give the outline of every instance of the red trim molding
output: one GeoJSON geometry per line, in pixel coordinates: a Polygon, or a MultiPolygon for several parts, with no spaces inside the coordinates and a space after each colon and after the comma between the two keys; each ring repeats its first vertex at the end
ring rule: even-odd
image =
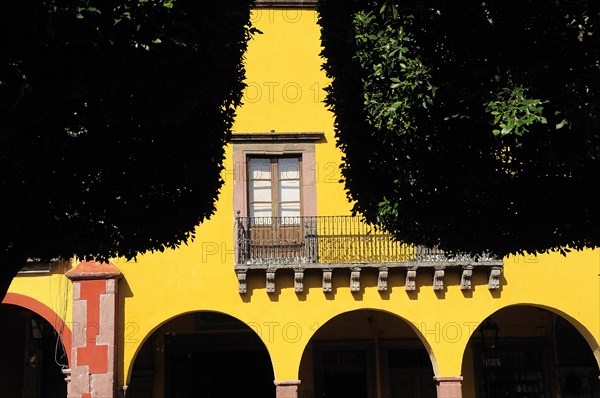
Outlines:
{"type": "Polygon", "coordinates": [[[72,333],[70,329],[57,313],[49,307],[34,298],[16,293],[8,292],[1,304],[10,304],[19,306],[30,310],[39,315],[51,324],[59,335],[60,336],[68,358],[69,366],[71,363],[71,351],[72,333]]]}

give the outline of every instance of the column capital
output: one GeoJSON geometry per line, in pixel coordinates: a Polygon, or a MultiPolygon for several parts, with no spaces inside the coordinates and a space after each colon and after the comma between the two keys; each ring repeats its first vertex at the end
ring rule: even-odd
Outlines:
{"type": "Polygon", "coordinates": [[[73,281],[80,280],[89,280],[112,279],[119,279],[123,276],[120,270],[112,263],[102,263],[94,261],[85,261],[78,264],[70,270],[65,273],[66,277],[73,281]]]}
{"type": "Polygon", "coordinates": [[[463,378],[462,376],[435,376],[433,378],[436,382],[437,398],[462,398],[462,386],[461,386],[463,378]]]}
{"type": "Polygon", "coordinates": [[[463,378],[462,376],[434,376],[434,378],[433,379],[438,382],[460,382],[464,379],[463,378]]]}
{"type": "Polygon", "coordinates": [[[298,380],[287,380],[281,381],[273,380],[276,387],[276,398],[298,398],[298,387],[302,381],[298,380]]]}
{"type": "Polygon", "coordinates": [[[290,380],[280,381],[274,380],[274,384],[277,386],[297,386],[301,384],[301,381],[299,380],[290,380]]]}

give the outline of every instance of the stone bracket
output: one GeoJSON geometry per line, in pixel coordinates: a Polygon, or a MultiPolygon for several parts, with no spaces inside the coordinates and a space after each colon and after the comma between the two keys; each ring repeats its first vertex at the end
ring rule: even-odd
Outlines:
{"type": "Polygon", "coordinates": [[[406,277],[405,288],[406,291],[415,291],[416,289],[416,285],[417,269],[415,268],[409,268],[407,271],[406,277]]]}
{"type": "Polygon", "coordinates": [[[269,293],[274,293],[275,291],[275,274],[276,270],[274,269],[268,269],[266,272],[266,292],[269,293]]]}
{"type": "Polygon", "coordinates": [[[247,291],[247,271],[245,270],[237,270],[236,273],[238,281],[238,293],[241,294],[245,294],[247,291]]]}
{"type": "Polygon", "coordinates": [[[328,293],[332,291],[332,269],[330,268],[328,269],[323,269],[322,287],[323,291],[323,292],[328,293]]]}
{"type": "Polygon", "coordinates": [[[469,290],[472,288],[472,284],[471,280],[473,272],[473,267],[471,266],[464,266],[462,272],[460,285],[460,289],[463,290],[469,290]]]}
{"type": "Polygon", "coordinates": [[[294,270],[294,288],[295,292],[300,293],[298,292],[303,292],[303,285],[304,269],[300,268],[294,270]]]}
{"type": "Polygon", "coordinates": [[[360,273],[361,269],[357,267],[353,267],[351,271],[350,282],[350,288],[351,292],[358,292],[360,289],[360,273]]]}
{"type": "Polygon", "coordinates": [[[488,284],[488,289],[493,290],[499,289],[500,287],[500,283],[501,267],[492,267],[490,271],[489,279],[488,284]]]}
{"type": "Polygon", "coordinates": [[[442,290],[443,290],[444,286],[444,278],[445,272],[444,268],[436,268],[434,272],[433,281],[433,290],[437,291],[442,290]]]}
{"type": "Polygon", "coordinates": [[[387,267],[381,267],[380,269],[379,267],[378,279],[378,283],[377,287],[378,291],[386,291],[388,287],[388,281],[387,283],[388,278],[388,274],[389,272],[387,267]]]}

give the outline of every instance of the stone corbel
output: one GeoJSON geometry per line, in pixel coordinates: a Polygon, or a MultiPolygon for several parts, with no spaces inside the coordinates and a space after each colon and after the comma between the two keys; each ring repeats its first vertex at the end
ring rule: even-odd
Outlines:
{"type": "Polygon", "coordinates": [[[460,289],[463,290],[469,290],[472,288],[472,284],[471,280],[473,271],[473,267],[471,266],[464,266],[463,269],[461,277],[460,289]]]}
{"type": "Polygon", "coordinates": [[[323,270],[322,286],[323,292],[328,293],[332,291],[332,270],[333,269],[329,268],[323,270]]]}
{"type": "Polygon", "coordinates": [[[360,289],[360,273],[361,269],[357,267],[353,268],[352,268],[351,272],[350,283],[350,288],[351,292],[358,292],[360,289]]]}
{"type": "Polygon", "coordinates": [[[439,290],[443,290],[444,286],[444,281],[443,281],[445,273],[444,268],[436,268],[434,272],[433,281],[433,290],[437,291],[439,290]]]}
{"type": "Polygon", "coordinates": [[[269,293],[274,293],[275,291],[275,269],[268,269],[266,272],[266,292],[269,293]]]}
{"type": "Polygon", "coordinates": [[[500,283],[501,267],[492,267],[490,271],[489,279],[488,284],[488,289],[493,290],[499,289],[500,287],[500,283]]]}
{"type": "Polygon", "coordinates": [[[247,271],[245,270],[237,270],[236,273],[238,281],[238,293],[241,294],[245,294],[247,291],[247,282],[246,284],[247,271]]]}
{"type": "Polygon", "coordinates": [[[379,267],[378,281],[378,285],[377,287],[378,291],[386,291],[388,286],[388,281],[387,283],[388,277],[388,272],[389,272],[387,267],[381,267],[380,269],[379,267]]]}
{"type": "Polygon", "coordinates": [[[294,286],[295,292],[300,293],[298,292],[303,292],[303,285],[304,269],[300,268],[301,269],[295,269],[294,272],[294,286]]]}
{"type": "Polygon", "coordinates": [[[406,291],[415,291],[416,289],[416,285],[417,269],[415,268],[409,268],[407,271],[406,277],[405,288],[406,291]]]}

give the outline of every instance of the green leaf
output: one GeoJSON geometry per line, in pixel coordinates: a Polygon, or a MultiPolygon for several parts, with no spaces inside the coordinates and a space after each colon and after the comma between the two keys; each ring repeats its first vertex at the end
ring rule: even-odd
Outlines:
{"type": "Polygon", "coordinates": [[[515,125],[511,125],[503,127],[500,133],[502,135],[506,135],[510,133],[513,130],[514,126],[515,125]]]}
{"type": "Polygon", "coordinates": [[[555,130],[558,130],[562,128],[567,125],[568,125],[568,121],[565,119],[563,119],[560,123],[556,124],[555,128],[557,129],[555,130]]]}

